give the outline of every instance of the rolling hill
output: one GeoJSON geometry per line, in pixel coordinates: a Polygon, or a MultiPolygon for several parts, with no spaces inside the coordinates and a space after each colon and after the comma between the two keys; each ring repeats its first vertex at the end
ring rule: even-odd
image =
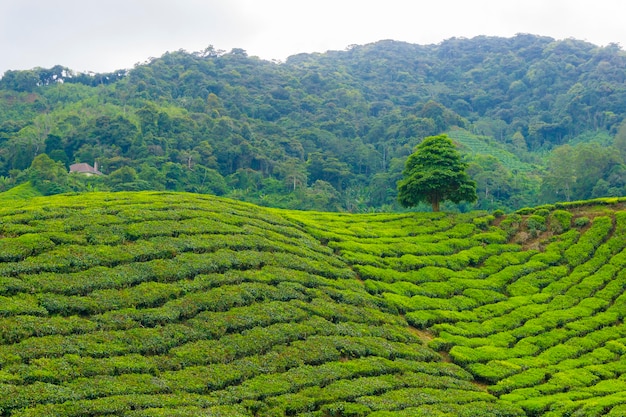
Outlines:
{"type": "Polygon", "coordinates": [[[43,153],[67,171],[73,163],[97,164],[103,176],[69,179],[58,172],[47,179],[53,184],[37,187],[42,194],[99,191],[175,191],[218,195],[270,207],[321,211],[380,212],[401,211],[396,190],[406,159],[425,137],[447,133],[458,143],[468,163],[473,164],[480,198],[470,210],[511,210],[560,201],[626,195],[626,52],[618,45],[599,46],[580,40],[521,34],[509,38],[478,36],[470,39],[452,38],[433,46],[386,40],[325,53],[297,54],[280,63],[263,60],[237,48],[228,52],[209,47],[199,52],[172,51],[128,69],[105,74],[80,73],[59,65],[0,74],[0,192],[30,180],[35,186],[43,153]]]}
{"type": "Polygon", "coordinates": [[[0,212],[0,416],[374,416],[617,416],[626,414],[626,328],[622,322],[626,311],[626,212],[623,199],[607,199],[530,208],[506,215],[481,212],[463,213],[344,214],[271,209],[208,195],[167,192],[120,192],[49,196],[5,202],[0,212]]]}

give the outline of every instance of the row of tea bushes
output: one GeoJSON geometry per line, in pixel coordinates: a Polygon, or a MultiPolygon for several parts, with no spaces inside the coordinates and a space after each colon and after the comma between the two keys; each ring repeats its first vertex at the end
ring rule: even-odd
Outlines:
{"type": "MultiPolygon", "coordinates": [[[[584,204],[573,213],[556,206],[533,209],[498,218],[474,213],[470,215],[416,214],[411,234],[393,229],[390,220],[379,221],[375,215],[354,216],[323,214],[292,216],[322,242],[330,237],[328,245],[356,271],[369,293],[385,301],[389,308],[402,314],[420,333],[433,349],[444,352],[455,363],[462,366],[478,380],[488,384],[488,392],[509,403],[521,406],[528,415],[592,416],[618,412],[626,402],[624,391],[626,326],[622,323],[626,312],[626,215],[621,206],[584,204]],[[464,230],[462,234],[445,235],[456,230],[464,230]],[[423,219],[430,219],[430,225],[425,225],[423,219]],[[455,227],[460,222],[466,226],[455,227]]],[[[410,215],[403,215],[402,225],[410,215]]]]}
{"type": "MultiPolygon", "coordinates": [[[[217,416],[361,414],[394,412],[424,407],[458,407],[460,398],[468,410],[489,410],[495,414],[521,416],[521,408],[503,403],[472,381],[472,376],[460,367],[446,362],[411,331],[406,320],[384,299],[367,291],[352,268],[336,255],[338,238],[329,235],[324,243],[282,212],[207,196],[170,193],[95,193],[35,199],[0,208],[0,270],[0,413],[4,416],[82,416],[86,415],[171,416],[200,415],[217,416]]],[[[469,249],[467,238],[477,227],[438,214],[419,221],[441,243],[450,238],[447,252],[469,249]]],[[[419,235],[414,216],[381,215],[377,218],[391,226],[387,237],[419,235]]],[[[478,251],[466,254],[478,263],[488,254],[478,251]]],[[[357,248],[365,255],[373,247],[370,242],[357,248]]],[[[480,298],[486,294],[468,292],[467,297],[480,298]]],[[[368,236],[366,227],[354,233],[368,236]]],[[[379,256],[397,256],[382,250],[379,256]]]]}

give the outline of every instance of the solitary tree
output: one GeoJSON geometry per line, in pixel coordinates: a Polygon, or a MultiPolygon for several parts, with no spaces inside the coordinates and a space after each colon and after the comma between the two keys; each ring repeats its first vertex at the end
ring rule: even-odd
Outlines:
{"type": "Polygon", "coordinates": [[[398,182],[398,200],[403,207],[411,207],[423,202],[432,204],[432,211],[439,211],[440,203],[447,200],[457,203],[462,201],[473,202],[477,200],[476,189],[476,183],[470,179],[465,171],[468,165],[461,161],[460,155],[452,141],[445,135],[426,137],[415,149],[414,153],[410,155],[406,162],[405,168],[403,172],[403,179],[398,182]]]}

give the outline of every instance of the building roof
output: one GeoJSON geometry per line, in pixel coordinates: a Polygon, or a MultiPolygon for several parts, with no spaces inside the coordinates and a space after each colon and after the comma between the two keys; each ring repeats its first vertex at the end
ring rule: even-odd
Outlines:
{"type": "Polygon", "coordinates": [[[98,170],[87,163],[78,163],[70,165],[69,172],[72,173],[76,172],[77,173],[81,173],[97,175],[103,175],[103,173],[98,170]]]}

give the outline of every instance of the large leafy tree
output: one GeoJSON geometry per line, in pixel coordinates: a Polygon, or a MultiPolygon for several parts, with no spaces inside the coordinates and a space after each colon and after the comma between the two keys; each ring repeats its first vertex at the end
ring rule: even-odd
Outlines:
{"type": "Polygon", "coordinates": [[[422,202],[431,204],[433,211],[439,211],[440,203],[447,200],[457,203],[462,201],[473,202],[477,200],[476,189],[476,183],[470,179],[466,172],[467,164],[461,161],[461,157],[454,144],[446,135],[426,137],[415,149],[414,153],[407,159],[403,173],[403,179],[398,182],[398,199],[401,205],[408,207],[415,206],[422,202]]]}
{"type": "Polygon", "coordinates": [[[29,178],[33,186],[39,190],[42,194],[47,195],[57,194],[68,191],[67,185],[68,175],[67,171],[62,162],[55,161],[45,154],[40,154],[34,158],[30,167],[29,174],[29,178]]]}

